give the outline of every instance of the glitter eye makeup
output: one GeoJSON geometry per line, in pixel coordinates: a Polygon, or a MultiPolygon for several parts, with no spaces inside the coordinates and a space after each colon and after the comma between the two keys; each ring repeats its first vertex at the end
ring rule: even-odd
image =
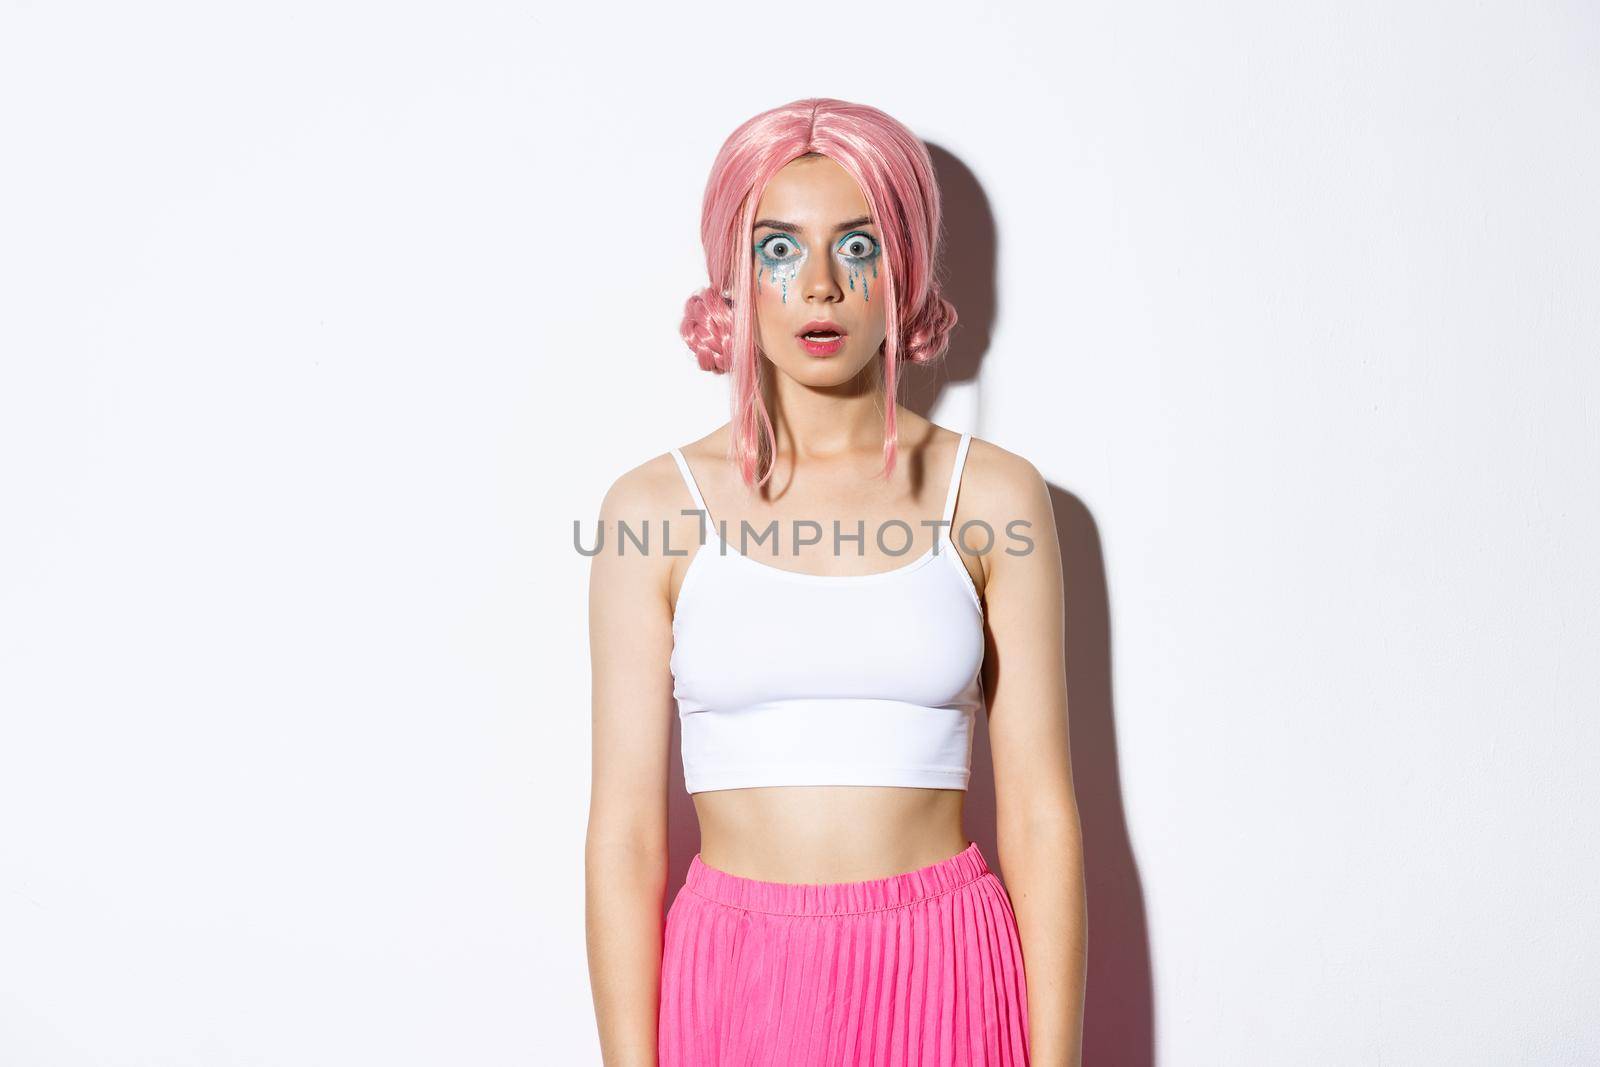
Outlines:
{"type": "MultiPolygon", "coordinates": [[[[755,252],[758,262],[756,285],[760,287],[763,273],[780,285],[782,302],[786,304],[788,284],[798,275],[800,266],[808,256],[805,249],[790,233],[775,233],[756,241],[755,252]]],[[[861,231],[855,231],[842,238],[836,247],[847,268],[849,289],[855,292],[857,277],[861,280],[860,290],[864,300],[870,300],[867,276],[869,267],[873,279],[877,278],[880,247],[876,237],[861,231]]]]}
{"type": "Polygon", "coordinates": [[[878,244],[875,238],[866,233],[857,231],[847,235],[839,242],[838,249],[847,256],[864,260],[875,258],[878,254],[878,244]]]}
{"type": "Polygon", "coordinates": [[[804,258],[804,250],[790,234],[778,233],[767,236],[757,243],[757,251],[765,263],[771,266],[785,265],[797,258],[804,258]]]}
{"type": "Polygon", "coordinates": [[[770,278],[781,285],[782,302],[786,304],[788,284],[797,276],[801,264],[806,257],[804,249],[788,233],[777,233],[764,238],[756,243],[756,254],[760,263],[755,284],[760,287],[762,270],[768,272],[770,278]]]}
{"type": "Polygon", "coordinates": [[[845,258],[849,274],[848,281],[850,289],[854,292],[857,276],[861,278],[861,290],[864,302],[870,300],[866,270],[870,264],[873,279],[877,277],[877,264],[880,251],[877,240],[870,235],[859,231],[847,235],[839,242],[838,249],[845,258]]]}

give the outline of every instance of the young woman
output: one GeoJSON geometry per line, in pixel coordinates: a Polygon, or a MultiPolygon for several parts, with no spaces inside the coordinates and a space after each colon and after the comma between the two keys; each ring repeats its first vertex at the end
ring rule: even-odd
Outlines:
{"type": "Polygon", "coordinates": [[[606,1065],[1065,1065],[1079,1062],[1086,940],[1081,841],[1069,767],[1061,568],[1048,487],[1031,463],[989,442],[937,426],[894,402],[901,363],[929,363],[943,354],[956,316],[935,279],[941,224],[939,194],[927,148],[901,124],[873,107],[810,98],[753,117],[732,134],[717,157],[704,197],[701,231],[712,285],[690,299],[682,333],[704,369],[731,374],[731,422],[622,475],[604,497],[600,529],[620,542],[592,559],[593,783],[586,853],[589,960],[602,1051],[606,1065]],[[997,796],[998,846],[1010,895],[962,828],[973,728],[977,714],[987,715],[997,796]],[[670,725],[679,716],[685,781],[700,821],[701,845],[665,916],[670,725]],[[648,534],[645,549],[619,533],[648,534]]]}

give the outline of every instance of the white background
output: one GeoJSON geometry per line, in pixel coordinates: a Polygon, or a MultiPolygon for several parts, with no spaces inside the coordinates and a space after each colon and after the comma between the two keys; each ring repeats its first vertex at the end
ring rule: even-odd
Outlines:
{"type": "MultiPolygon", "coordinates": [[[[987,12],[972,4],[655,6],[5,3],[0,50],[0,1062],[23,1065],[597,1064],[584,946],[582,860],[589,768],[586,562],[572,548],[613,478],[726,419],[726,380],[699,373],[676,333],[684,299],[705,281],[697,234],[700,191],[718,144],[746,116],[801,96],[832,95],[884,107],[931,143],[951,211],[950,292],[964,318],[949,363],[914,391],[920,411],[1030,458],[1054,485],[1067,565],[1074,752],[1090,852],[1089,1064],[1573,1064],[1600,1061],[1597,903],[1600,464],[1600,14],[1572,3],[1113,4],[987,12]]],[[[994,856],[987,745],[980,743],[968,831],[994,856]]],[[[696,842],[689,801],[674,790],[674,883],[696,842]]]]}

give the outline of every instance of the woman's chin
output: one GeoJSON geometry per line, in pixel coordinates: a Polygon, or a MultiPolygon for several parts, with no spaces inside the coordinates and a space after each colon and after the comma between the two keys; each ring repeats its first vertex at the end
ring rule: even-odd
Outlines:
{"type": "Polygon", "coordinates": [[[866,364],[836,356],[817,358],[802,353],[787,357],[781,362],[773,361],[784,374],[800,384],[813,388],[824,388],[844,386],[852,382],[868,369],[866,364]]]}

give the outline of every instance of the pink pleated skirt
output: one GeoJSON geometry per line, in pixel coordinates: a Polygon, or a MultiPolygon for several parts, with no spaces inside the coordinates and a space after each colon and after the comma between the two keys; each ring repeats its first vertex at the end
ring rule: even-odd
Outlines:
{"type": "Polygon", "coordinates": [[[665,919],[658,1043],[660,1067],[1020,1067],[1029,1063],[1026,982],[1016,922],[1008,894],[973,841],[959,854],[917,870],[874,880],[834,883],[777,883],[739,877],[704,864],[697,853],[665,919]]]}

